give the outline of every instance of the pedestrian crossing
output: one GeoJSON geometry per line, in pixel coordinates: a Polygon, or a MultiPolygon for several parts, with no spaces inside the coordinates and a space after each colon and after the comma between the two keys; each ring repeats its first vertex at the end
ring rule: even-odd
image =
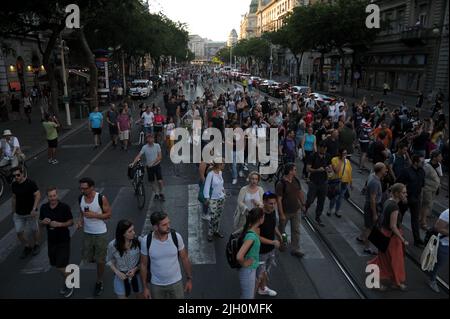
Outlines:
{"type": "MultiPolygon", "coordinates": [[[[208,243],[206,235],[207,223],[201,219],[203,209],[197,199],[199,188],[198,184],[187,184],[168,187],[168,194],[175,189],[181,189],[186,193],[187,203],[183,203],[176,200],[169,205],[176,205],[176,210],[169,212],[172,220],[176,220],[178,225],[185,223],[187,218],[186,236],[185,241],[191,261],[193,265],[214,265],[218,262],[217,255],[224,252],[217,250],[217,243],[208,243]]],[[[356,256],[366,256],[362,250],[362,246],[356,242],[355,238],[359,235],[360,229],[350,218],[344,215],[341,219],[333,218],[331,225],[339,236],[350,246],[356,256]]],[[[135,210],[135,202],[129,202],[133,196],[131,187],[119,187],[113,198],[109,198],[113,212],[114,220],[108,221],[108,233],[113,239],[116,222],[124,216],[117,216],[117,211],[129,206],[131,210],[135,210]]],[[[305,254],[304,259],[323,260],[327,254],[323,250],[317,239],[301,219],[300,232],[300,248],[305,254]]],[[[47,253],[47,244],[45,240],[41,245],[41,252],[36,256],[30,259],[19,271],[23,274],[34,274],[46,272],[50,270],[47,253]]],[[[20,246],[13,227],[0,238],[0,265],[20,246]]],[[[140,225],[136,224],[139,229],[142,225],[141,237],[146,235],[151,230],[150,215],[156,209],[151,195],[143,214],[139,213],[142,217],[140,225]]],[[[5,222],[9,215],[11,201],[9,200],[0,205],[0,223],[5,222]]],[[[59,197],[62,202],[67,197],[73,198],[75,191],[78,195],[79,190],[59,189],[59,197]]],[[[71,206],[75,221],[78,216],[78,203],[74,202],[71,206]]],[[[84,264],[81,269],[95,269],[95,264],[84,264]]],[[[292,239],[290,223],[285,228],[288,235],[292,239]]],[[[231,212],[225,212],[222,218],[232,218],[231,212]]],[[[71,226],[70,231],[72,238],[78,232],[71,226]]],[[[302,188],[307,192],[307,186],[302,180],[302,188]]],[[[404,222],[408,227],[409,221],[406,217],[404,222]]],[[[99,188],[97,192],[103,192],[105,188],[99,188]]],[[[232,201],[238,199],[234,196],[228,200],[232,201]]],[[[44,197],[41,204],[47,201],[44,197]]]]}

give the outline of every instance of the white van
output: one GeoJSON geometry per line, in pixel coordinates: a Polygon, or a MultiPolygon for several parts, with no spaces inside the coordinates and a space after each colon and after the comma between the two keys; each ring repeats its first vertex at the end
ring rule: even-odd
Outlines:
{"type": "Polygon", "coordinates": [[[129,93],[130,97],[143,98],[149,97],[150,96],[153,89],[153,85],[152,81],[148,80],[134,80],[131,85],[131,87],[129,93]]]}

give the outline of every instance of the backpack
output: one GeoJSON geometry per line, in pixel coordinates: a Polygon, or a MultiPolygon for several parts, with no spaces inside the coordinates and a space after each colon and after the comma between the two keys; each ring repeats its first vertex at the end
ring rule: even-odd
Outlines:
{"type": "MultiPolygon", "coordinates": [[[[150,255],[149,250],[151,245],[152,239],[153,231],[150,231],[147,236],[146,240],[146,244],[148,256],[147,271],[147,282],[150,282],[151,278],[150,265],[150,255]]],[[[179,248],[178,239],[176,233],[177,232],[173,229],[170,229],[170,233],[173,241],[177,249],[178,254],[179,256],[179,248]]]]}
{"type": "MultiPolygon", "coordinates": [[[[104,195],[100,193],[98,193],[98,203],[100,207],[102,210],[103,212],[103,197],[104,195]]],[[[81,203],[83,195],[79,195],[78,200],[80,206],[81,204],[81,203]]]]}
{"type": "Polygon", "coordinates": [[[243,236],[242,232],[238,231],[231,234],[227,243],[226,248],[226,252],[225,250],[227,261],[231,268],[235,269],[239,269],[242,267],[238,261],[237,260],[237,254],[241,247],[242,247],[243,243],[244,236],[243,236]]]}

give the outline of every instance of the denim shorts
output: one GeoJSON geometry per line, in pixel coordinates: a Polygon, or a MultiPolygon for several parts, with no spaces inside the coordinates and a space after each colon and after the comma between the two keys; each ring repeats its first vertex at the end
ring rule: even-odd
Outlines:
{"type": "MultiPolygon", "coordinates": [[[[126,294],[124,281],[120,279],[117,275],[114,275],[114,284],[113,282],[114,288],[114,293],[119,296],[125,296],[126,294]]],[[[139,290],[138,293],[142,293],[143,291],[143,287],[142,280],[139,274],[137,274],[135,275],[138,281],[139,290]]],[[[131,287],[131,293],[130,295],[134,293],[132,286],[131,287]]]]}

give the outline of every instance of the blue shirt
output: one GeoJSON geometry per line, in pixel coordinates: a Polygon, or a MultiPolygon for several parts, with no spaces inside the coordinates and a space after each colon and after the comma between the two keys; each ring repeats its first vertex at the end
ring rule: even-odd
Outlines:
{"type": "Polygon", "coordinates": [[[89,120],[91,124],[91,128],[101,128],[101,124],[103,119],[103,117],[102,113],[98,112],[91,112],[89,116],[89,120]]]}

